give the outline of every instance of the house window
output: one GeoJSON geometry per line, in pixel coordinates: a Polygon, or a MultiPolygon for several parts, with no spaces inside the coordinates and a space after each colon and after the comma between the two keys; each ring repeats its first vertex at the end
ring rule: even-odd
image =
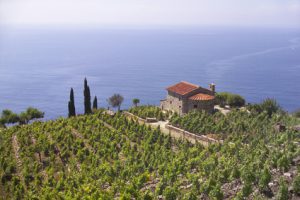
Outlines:
{"type": "Polygon", "coordinates": [[[172,104],[172,101],[170,101],[170,104],[172,104]]]}
{"type": "Polygon", "coordinates": [[[195,105],[194,104],[194,108],[197,108],[199,106],[195,105]]]}

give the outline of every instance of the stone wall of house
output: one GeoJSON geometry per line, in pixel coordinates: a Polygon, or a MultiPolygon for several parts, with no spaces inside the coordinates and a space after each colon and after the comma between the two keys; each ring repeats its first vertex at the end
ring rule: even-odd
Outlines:
{"type": "Polygon", "coordinates": [[[195,110],[200,110],[198,111],[204,110],[209,113],[212,113],[214,109],[214,100],[197,101],[192,100],[188,100],[188,103],[187,108],[188,112],[195,110]]]}
{"type": "Polygon", "coordinates": [[[161,109],[166,110],[171,110],[180,114],[182,114],[183,100],[181,96],[175,93],[169,92],[168,93],[167,98],[165,100],[161,101],[161,106],[160,104],[161,109]]]}

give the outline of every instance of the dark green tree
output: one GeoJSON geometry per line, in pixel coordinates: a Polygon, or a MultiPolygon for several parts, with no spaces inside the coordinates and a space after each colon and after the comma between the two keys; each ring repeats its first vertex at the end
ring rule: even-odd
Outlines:
{"type": "Polygon", "coordinates": [[[69,117],[74,116],[76,116],[75,104],[74,97],[74,93],[73,88],[71,88],[70,93],[70,99],[68,103],[68,111],[69,111],[68,115],[69,117]]]}
{"type": "Polygon", "coordinates": [[[85,114],[89,114],[92,113],[91,106],[91,100],[90,89],[87,83],[87,79],[85,77],[84,82],[84,112],[85,114]]]}
{"type": "Polygon", "coordinates": [[[15,123],[19,121],[19,116],[15,113],[10,110],[6,109],[2,111],[1,122],[3,125],[7,124],[11,124],[15,123]]]}
{"type": "Polygon", "coordinates": [[[97,96],[95,96],[93,102],[93,109],[97,109],[98,107],[97,96]]]}

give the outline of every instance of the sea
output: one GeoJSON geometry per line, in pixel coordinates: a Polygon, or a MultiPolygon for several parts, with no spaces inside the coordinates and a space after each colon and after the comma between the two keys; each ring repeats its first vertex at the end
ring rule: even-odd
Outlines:
{"type": "Polygon", "coordinates": [[[258,103],[267,98],[275,98],[285,111],[292,112],[300,107],[300,30],[293,29],[217,27],[182,27],[160,28],[67,28],[33,27],[0,27],[0,111],[4,109],[10,109],[15,112],[21,112],[30,106],[35,107],[45,112],[45,119],[54,119],[61,116],[67,116],[70,87],[74,88],[76,112],[83,113],[83,83],[86,76],[91,91],[92,99],[98,96],[98,106],[108,108],[107,99],[117,92],[125,97],[121,108],[126,109],[132,106],[132,98],[140,98],[141,104],[159,105],[160,100],[166,97],[166,87],[183,80],[206,87],[211,83],[215,83],[217,92],[226,91],[242,95],[248,103],[258,103]]]}

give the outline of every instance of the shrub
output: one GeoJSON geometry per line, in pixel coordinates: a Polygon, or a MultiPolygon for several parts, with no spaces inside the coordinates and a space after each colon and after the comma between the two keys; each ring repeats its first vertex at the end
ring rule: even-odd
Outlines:
{"type": "Polygon", "coordinates": [[[247,182],[246,182],[243,187],[242,190],[242,195],[243,197],[247,197],[251,194],[252,190],[252,186],[251,183],[247,182]]]}
{"type": "Polygon", "coordinates": [[[296,118],[300,118],[300,109],[296,110],[293,114],[293,116],[298,117],[296,118]]]}
{"type": "Polygon", "coordinates": [[[220,200],[223,199],[223,193],[222,193],[220,185],[216,185],[209,193],[209,197],[212,199],[220,200]]]}
{"type": "Polygon", "coordinates": [[[251,112],[259,113],[266,112],[270,118],[273,115],[271,114],[282,112],[282,110],[280,106],[275,99],[266,98],[262,103],[258,104],[249,105],[248,108],[251,112]]]}
{"type": "Polygon", "coordinates": [[[166,187],[163,193],[163,197],[164,196],[166,200],[176,200],[177,196],[177,192],[178,194],[177,190],[171,187],[167,187],[167,189],[166,187]]]}
{"type": "Polygon", "coordinates": [[[300,174],[298,174],[295,178],[293,182],[293,189],[296,194],[300,195],[300,174]]]}
{"type": "Polygon", "coordinates": [[[279,190],[277,195],[277,199],[280,200],[287,200],[289,199],[288,188],[286,183],[282,180],[280,180],[280,185],[279,190]]]}
{"type": "Polygon", "coordinates": [[[216,100],[217,104],[218,104],[222,107],[226,104],[227,104],[233,107],[240,107],[245,105],[245,100],[242,96],[235,94],[227,92],[216,93],[216,100]]]}
{"type": "Polygon", "coordinates": [[[259,185],[260,189],[264,190],[265,189],[268,187],[268,184],[271,180],[271,175],[269,170],[266,166],[260,176],[259,183],[259,185]]]}
{"type": "Polygon", "coordinates": [[[227,100],[228,104],[229,105],[233,107],[240,107],[245,105],[245,99],[239,95],[230,95],[227,100]]]}
{"type": "Polygon", "coordinates": [[[266,111],[270,117],[273,113],[276,113],[280,111],[281,111],[281,107],[280,106],[275,99],[272,99],[268,98],[264,100],[261,104],[262,110],[266,111]]]}

